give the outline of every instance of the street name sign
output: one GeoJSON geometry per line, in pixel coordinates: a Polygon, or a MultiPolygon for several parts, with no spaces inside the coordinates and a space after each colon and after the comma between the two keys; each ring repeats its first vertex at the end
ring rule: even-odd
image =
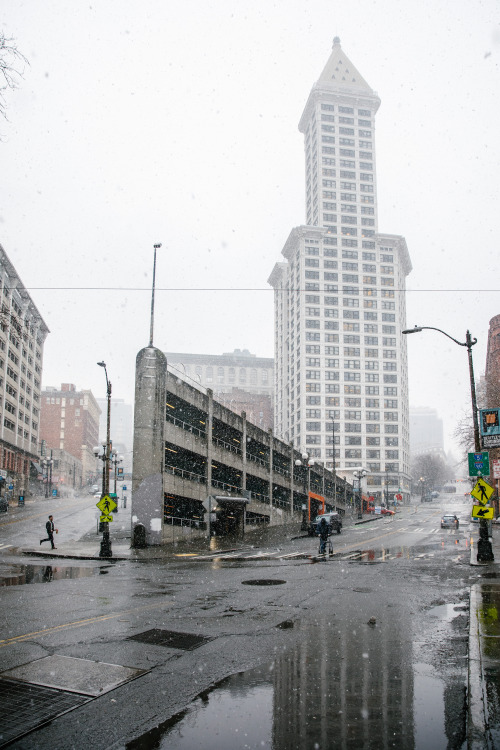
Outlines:
{"type": "Polygon", "coordinates": [[[489,459],[489,452],[482,452],[480,453],[468,453],[469,475],[470,477],[481,476],[479,475],[489,476],[490,472],[489,459]]]}
{"type": "Polygon", "coordinates": [[[494,488],[489,485],[483,478],[479,478],[470,494],[479,502],[484,505],[487,503],[494,492],[494,488]]]}
{"type": "Polygon", "coordinates": [[[494,507],[488,507],[473,505],[472,510],[472,517],[490,519],[494,517],[494,507]]]}
{"type": "Polygon", "coordinates": [[[100,517],[100,522],[106,522],[108,523],[113,521],[113,519],[112,515],[103,513],[100,517]]]}
{"type": "Polygon", "coordinates": [[[117,503],[108,495],[104,495],[99,501],[96,505],[97,508],[102,511],[103,514],[108,514],[113,511],[117,507],[117,503]]]}

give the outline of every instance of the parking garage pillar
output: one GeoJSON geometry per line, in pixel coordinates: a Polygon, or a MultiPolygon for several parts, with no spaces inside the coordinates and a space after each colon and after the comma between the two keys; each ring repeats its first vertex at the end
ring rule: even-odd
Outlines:
{"type": "Polygon", "coordinates": [[[241,411],[242,425],[242,441],[241,445],[242,453],[242,487],[245,491],[247,488],[247,429],[246,411],[241,411]]]}
{"type": "Polygon", "coordinates": [[[270,427],[268,430],[269,440],[269,493],[270,515],[270,521],[272,521],[273,509],[273,431],[270,427]]]}
{"type": "Polygon", "coordinates": [[[141,524],[144,528],[145,546],[160,545],[163,540],[164,497],[163,488],[164,444],[164,430],[166,399],[166,373],[167,361],[164,353],[151,345],[142,349],[136,357],[136,371],[134,420],[132,491],[132,541],[136,538],[135,527],[141,524]]]}

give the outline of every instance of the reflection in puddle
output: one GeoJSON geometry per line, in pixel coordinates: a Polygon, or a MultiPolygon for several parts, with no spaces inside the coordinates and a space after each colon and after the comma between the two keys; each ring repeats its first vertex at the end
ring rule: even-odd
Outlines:
{"type": "Polygon", "coordinates": [[[187,710],[127,745],[127,750],[182,750],[202,748],[206,750],[253,750],[259,748],[290,750],[342,748],[413,748],[413,674],[405,624],[392,612],[390,618],[376,611],[377,621],[385,626],[376,631],[367,624],[368,617],[357,598],[344,604],[350,615],[341,621],[318,617],[314,622],[301,625],[299,640],[268,666],[230,677],[194,701],[187,710]]]}
{"type": "Polygon", "coordinates": [[[101,568],[79,567],[56,565],[12,564],[0,566],[0,587],[12,586],[39,583],[46,583],[55,580],[71,579],[89,577],[103,571],[101,568]]]}
{"type": "Polygon", "coordinates": [[[272,748],[273,706],[273,685],[267,669],[256,669],[249,672],[235,675],[225,680],[214,690],[195,700],[187,710],[140,738],[128,744],[126,750],[150,750],[157,748],[164,750],[235,750],[235,748],[272,748]]]}
{"type": "Polygon", "coordinates": [[[391,560],[400,558],[413,559],[422,559],[433,558],[438,550],[443,550],[443,543],[437,542],[424,546],[416,546],[408,547],[404,546],[393,548],[363,549],[355,550],[348,552],[334,552],[333,559],[340,559],[347,562],[359,562],[367,564],[386,562],[391,560]]]}
{"type": "Polygon", "coordinates": [[[423,663],[414,664],[414,710],[415,732],[415,750],[435,750],[446,749],[448,745],[445,730],[443,717],[444,713],[444,687],[443,682],[434,676],[434,671],[431,665],[423,663]]]}

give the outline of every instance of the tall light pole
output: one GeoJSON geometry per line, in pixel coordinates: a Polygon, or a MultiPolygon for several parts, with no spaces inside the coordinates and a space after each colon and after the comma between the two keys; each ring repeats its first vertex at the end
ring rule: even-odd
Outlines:
{"type": "MultiPolygon", "coordinates": [[[[420,332],[423,330],[434,330],[441,333],[459,345],[467,348],[472,409],[474,437],[474,449],[476,453],[481,453],[481,448],[477,403],[473,365],[472,350],[472,346],[477,343],[477,338],[473,338],[468,329],[466,332],[466,338],[465,342],[461,342],[456,339],[439,328],[424,326],[416,326],[412,329],[403,330],[402,334],[408,334],[420,332]]],[[[494,556],[491,543],[488,534],[488,523],[486,519],[480,518],[480,535],[478,546],[477,561],[494,561],[494,556]]]]}
{"type": "MultiPolygon", "coordinates": [[[[107,394],[107,424],[106,441],[104,453],[102,457],[103,463],[103,485],[102,490],[103,496],[108,495],[109,491],[109,466],[111,449],[110,432],[111,399],[112,385],[108,378],[106,364],[103,360],[97,365],[104,368],[106,380],[107,394]]],[[[103,531],[103,537],[101,543],[99,557],[112,557],[112,553],[111,542],[109,532],[109,523],[105,521],[103,531]]]]}
{"type": "Polygon", "coordinates": [[[358,479],[358,503],[357,501],[358,509],[358,519],[362,519],[362,502],[361,487],[362,479],[366,476],[368,472],[364,469],[360,469],[353,472],[353,476],[358,479]]]}
{"type": "Polygon", "coordinates": [[[113,448],[112,455],[112,463],[114,467],[114,493],[116,496],[117,490],[117,469],[118,465],[122,463],[124,459],[123,455],[118,456],[116,451],[113,448]]]}

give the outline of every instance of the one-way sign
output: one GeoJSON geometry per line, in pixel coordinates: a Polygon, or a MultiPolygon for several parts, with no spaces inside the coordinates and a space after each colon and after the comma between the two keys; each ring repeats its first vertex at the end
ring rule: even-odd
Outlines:
{"type": "Polygon", "coordinates": [[[488,507],[476,505],[473,505],[472,510],[472,516],[477,518],[492,519],[494,515],[494,507],[488,507]]]}

